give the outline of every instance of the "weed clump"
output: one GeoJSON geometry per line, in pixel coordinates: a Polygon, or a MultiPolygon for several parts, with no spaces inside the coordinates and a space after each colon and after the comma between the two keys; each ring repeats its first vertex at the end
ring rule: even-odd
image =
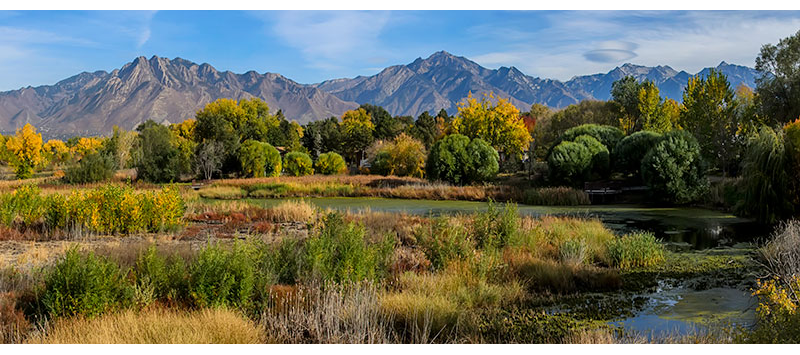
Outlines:
{"type": "Polygon", "coordinates": [[[608,250],[609,260],[612,266],[623,268],[630,268],[654,266],[664,260],[664,246],[658,242],[653,234],[641,232],[622,236],[611,240],[608,244],[608,250]]]}

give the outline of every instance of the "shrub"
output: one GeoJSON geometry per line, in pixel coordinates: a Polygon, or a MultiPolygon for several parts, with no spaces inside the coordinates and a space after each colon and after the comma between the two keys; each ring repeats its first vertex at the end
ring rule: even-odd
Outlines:
{"type": "Polygon", "coordinates": [[[333,212],[324,217],[324,225],[317,233],[306,240],[304,245],[305,253],[303,266],[306,279],[339,282],[355,282],[367,280],[376,280],[386,272],[395,240],[387,237],[382,243],[370,244],[365,238],[365,230],[362,226],[345,222],[341,214],[333,212]]]}
{"type": "Polygon", "coordinates": [[[186,280],[188,275],[183,259],[179,257],[166,258],[158,254],[156,246],[152,246],[138,257],[134,269],[134,283],[136,287],[136,294],[140,302],[146,304],[153,300],[178,301],[186,297],[188,287],[186,280]]]}
{"type": "Polygon", "coordinates": [[[418,227],[415,231],[415,235],[418,245],[421,247],[435,269],[441,269],[452,261],[463,259],[471,255],[475,247],[474,242],[469,238],[469,234],[467,230],[452,219],[447,217],[439,217],[432,220],[429,224],[418,227]]]}
{"type": "Polygon", "coordinates": [[[124,273],[116,264],[92,253],[82,254],[74,248],[67,251],[63,258],[47,271],[44,277],[44,286],[41,296],[41,303],[48,314],[55,317],[78,315],[94,316],[110,310],[122,308],[128,304],[132,298],[132,289],[125,280],[124,273]]]}
{"type": "Polygon", "coordinates": [[[494,178],[499,169],[499,156],[496,150],[477,137],[471,141],[468,137],[457,134],[451,134],[436,142],[431,149],[426,166],[429,179],[446,181],[457,184],[485,181],[494,178]]]}
{"type": "Polygon", "coordinates": [[[114,161],[110,156],[95,152],[83,157],[78,164],[67,169],[65,173],[64,180],[69,183],[75,184],[80,183],[89,183],[109,180],[113,175],[115,171],[115,165],[114,161]]]}
{"type": "Polygon", "coordinates": [[[491,181],[496,176],[499,170],[499,155],[497,151],[485,141],[479,138],[475,138],[467,145],[466,150],[467,156],[471,158],[465,170],[466,181],[477,182],[491,181]]]}
{"type": "Polygon", "coordinates": [[[346,163],[342,156],[335,152],[327,152],[329,153],[320,154],[316,162],[314,167],[316,172],[320,174],[326,175],[330,175],[343,173],[347,171],[346,163]]]}
{"type": "Polygon", "coordinates": [[[37,186],[27,184],[21,186],[11,193],[6,199],[0,209],[5,210],[2,213],[3,222],[10,227],[17,218],[25,226],[32,226],[40,222],[43,216],[47,213],[44,199],[40,194],[40,190],[37,186]]]}
{"type": "Polygon", "coordinates": [[[183,224],[183,216],[186,206],[177,188],[169,185],[156,192],[137,192],[132,187],[110,184],[83,192],[73,191],[70,195],[54,194],[44,197],[40,196],[38,188],[30,186],[21,187],[2,199],[7,201],[0,209],[0,215],[3,223],[9,224],[18,218],[26,225],[43,222],[45,227],[50,229],[79,228],[101,233],[125,233],[149,231],[155,232],[173,229],[183,224]]]}
{"type": "Polygon", "coordinates": [[[588,135],[596,139],[611,151],[624,136],[624,133],[619,128],[605,125],[589,124],[584,124],[569,129],[563,133],[559,139],[559,142],[566,141],[573,141],[579,136],[584,135],[588,135]]]}
{"type": "Polygon", "coordinates": [[[422,177],[425,171],[425,163],[426,157],[425,146],[419,141],[402,132],[389,143],[377,142],[372,149],[374,151],[370,170],[375,173],[385,175],[409,176],[422,177]]]}
{"type": "Polygon", "coordinates": [[[289,152],[284,158],[284,168],[286,172],[290,175],[295,176],[301,176],[310,175],[314,173],[312,161],[309,155],[301,152],[289,152]]]}
{"type": "Polygon", "coordinates": [[[242,170],[247,176],[260,177],[271,176],[269,177],[279,176],[282,168],[280,154],[277,149],[267,143],[254,140],[247,140],[241,146],[239,152],[239,159],[241,163],[242,170]]]}
{"type": "Polygon", "coordinates": [[[652,233],[634,233],[611,240],[608,244],[608,253],[611,265],[620,268],[626,268],[647,267],[656,265],[664,260],[664,248],[662,244],[658,242],[652,233]]]}
{"type": "Polygon", "coordinates": [[[754,294],[759,300],[756,310],[756,327],[750,335],[749,342],[762,343],[797,343],[800,339],[800,300],[798,292],[800,288],[800,276],[795,276],[782,281],[775,279],[764,281],[759,280],[757,289],[754,294]]]}
{"type": "Polygon", "coordinates": [[[697,141],[688,131],[672,131],[664,135],[662,140],[648,152],[642,162],[641,169],[643,181],[650,187],[656,198],[666,201],[682,204],[698,200],[707,190],[709,185],[705,173],[705,167],[697,141]]]}
{"type": "Polygon", "coordinates": [[[247,245],[237,244],[230,250],[224,249],[218,245],[213,245],[203,249],[189,268],[189,295],[193,303],[201,307],[249,307],[253,299],[256,280],[252,251],[247,245]]]}
{"type": "Polygon", "coordinates": [[[658,143],[662,136],[660,133],[649,131],[638,131],[622,139],[613,150],[612,162],[614,167],[614,170],[626,174],[631,174],[635,176],[639,176],[642,161],[649,150],[658,143]]]}
{"type": "Polygon", "coordinates": [[[509,244],[509,241],[515,238],[518,227],[518,219],[517,206],[511,203],[507,203],[502,210],[496,208],[493,202],[490,201],[486,212],[479,212],[475,217],[472,224],[472,231],[478,248],[494,248],[499,249],[504,247],[509,244]]]}
{"type": "Polygon", "coordinates": [[[591,158],[591,163],[588,172],[597,177],[606,177],[610,171],[609,166],[610,166],[609,149],[596,139],[588,135],[582,135],[575,138],[574,142],[584,145],[589,151],[591,158]]]}
{"type": "Polygon", "coordinates": [[[780,225],[773,234],[770,239],[763,247],[758,250],[762,263],[771,276],[783,281],[789,280],[795,275],[800,275],[800,221],[796,220],[790,220],[780,225]]]}
{"type": "Polygon", "coordinates": [[[554,180],[564,182],[575,185],[583,181],[592,163],[592,157],[588,148],[581,144],[569,141],[564,141],[555,146],[550,153],[547,159],[551,175],[554,180]]]}

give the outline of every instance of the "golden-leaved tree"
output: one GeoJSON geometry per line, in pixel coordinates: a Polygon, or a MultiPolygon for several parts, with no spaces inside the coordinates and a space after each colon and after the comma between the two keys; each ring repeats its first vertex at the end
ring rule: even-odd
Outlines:
{"type": "Polygon", "coordinates": [[[11,155],[10,159],[10,163],[14,168],[16,175],[19,179],[24,179],[32,177],[34,168],[45,162],[42,154],[43,142],[41,134],[36,133],[35,127],[30,124],[26,124],[23,128],[17,130],[16,135],[9,138],[6,143],[6,146],[11,155]]]}
{"type": "Polygon", "coordinates": [[[497,150],[506,154],[520,156],[527,149],[532,138],[526,127],[518,109],[507,100],[502,98],[497,98],[492,94],[485,94],[480,101],[473,97],[470,92],[465,102],[459,103],[458,114],[452,123],[453,131],[471,138],[481,138],[497,150]]]}
{"type": "Polygon", "coordinates": [[[360,109],[347,111],[343,114],[340,126],[344,142],[344,148],[350,157],[350,161],[357,163],[361,160],[361,153],[373,142],[373,133],[375,128],[370,115],[362,108],[358,108],[360,109]]]}
{"type": "Polygon", "coordinates": [[[50,161],[55,165],[61,164],[69,160],[70,153],[69,149],[63,141],[56,139],[51,139],[46,142],[43,147],[44,153],[50,157],[50,161]]]}

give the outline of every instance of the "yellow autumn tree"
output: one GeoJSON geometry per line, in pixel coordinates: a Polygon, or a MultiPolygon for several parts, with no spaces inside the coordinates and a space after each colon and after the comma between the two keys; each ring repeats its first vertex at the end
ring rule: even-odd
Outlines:
{"type": "Polygon", "coordinates": [[[471,138],[481,138],[497,150],[509,155],[513,154],[519,156],[527,149],[532,139],[517,108],[506,99],[496,97],[492,94],[485,94],[479,102],[470,92],[465,102],[459,103],[458,114],[452,122],[454,133],[459,133],[471,138]]]}
{"type": "Polygon", "coordinates": [[[49,156],[51,162],[55,164],[60,164],[68,160],[70,151],[69,149],[63,141],[56,139],[52,139],[47,141],[44,145],[43,149],[45,154],[49,156]]]}
{"type": "Polygon", "coordinates": [[[371,120],[371,116],[362,108],[358,108],[360,109],[347,111],[343,114],[340,126],[343,136],[344,148],[350,157],[350,161],[358,163],[361,159],[361,153],[370,145],[373,140],[373,134],[375,127],[371,120]]]}
{"type": "Polygon", "coordinates": [[[98,138],[92,137],[81,137],[77,142],[71,149],[71,153],[77,157],[81,158],[86,155],[93,152],[97,151],[102,145],[102,140],[98,138]]]}
{"type": "Polygon", "coordinates": [[[37,134],[35,127],[30,124],[26,124],[23,128],[17,130],[15,136],[10,137],[6,143],[6,146],[11,155],[10,163],[14,168],[17,178],[24,179],[32,177],[34,168],[43,163],[44,159],[42,153],[43,140],[41,134],[37,134]]]}

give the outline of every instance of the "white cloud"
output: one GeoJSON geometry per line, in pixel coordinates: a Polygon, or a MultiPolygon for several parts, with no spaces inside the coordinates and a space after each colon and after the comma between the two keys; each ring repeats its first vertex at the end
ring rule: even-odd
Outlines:
{"type": "Polygon", "coordinates": [[[379,37],[383,28],[389,22],[390,13],[383,11],[288,11],[271,14],[260,14],[272,31],[288,45],[300,50],[310,66],[323,69],[332,69],[351,64],[355,61],[372,58],[382,58],[379,37]]]}
{"type": "MultiPolygon", "coordinates": [[[[694,73],[705,67],[714,66],[723,60],[731,63],[752,66],[761,46],[766,43],[775,43],[782,38],[792,35],[800,28],[800,17],[795,14],[752,12],[683,12],[679,13],[614,11],[610,12],[577,12],[557,13],[547,16],[549,25],[542,29],[527,32],[527,37],[517,34],[514,41],[501,50],[488,52],[473,57],[478,63],[492,67],[501,65],[516,66],[530,75],[566,80],[573,76],[605,72],[616,66],[628,61],[647,66],[668,65],[676,69],[694,73]]],[[[497,33],[508,33],[506,29],[496,29],[497,33]]]]}

